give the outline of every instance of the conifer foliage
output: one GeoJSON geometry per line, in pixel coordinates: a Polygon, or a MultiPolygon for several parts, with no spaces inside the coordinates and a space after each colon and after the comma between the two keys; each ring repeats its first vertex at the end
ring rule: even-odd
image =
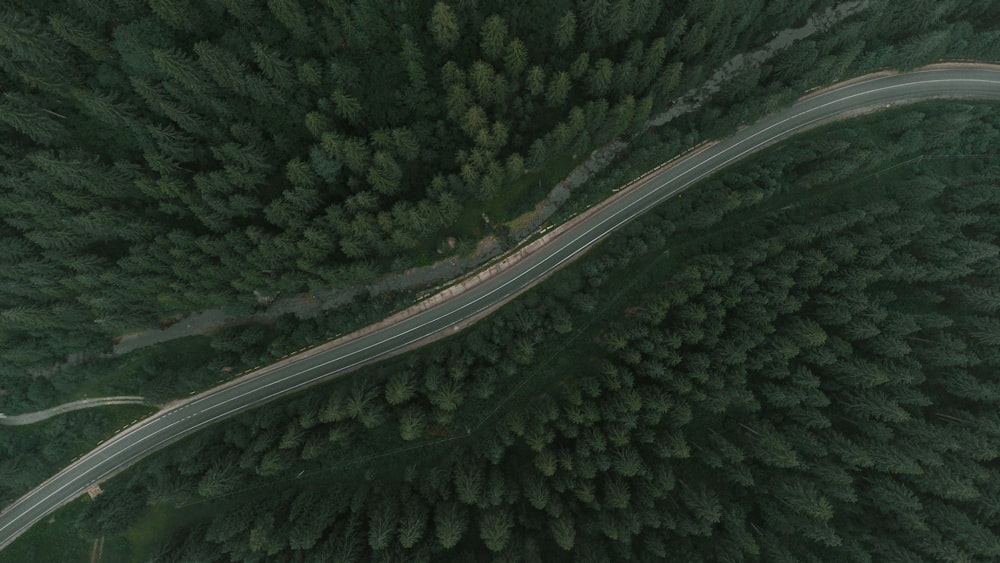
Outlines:
{"type": "MultiPolygon", "coordinates": [[[[187,476],[202,497],[223,494],[232,470],[247,480],[305,469],[325,486],[295,486],[262,502],[256,494],[203,529],[193,528],[163,543],[162,561],[184,561],[218,551],[217,560],[391,560],[617,561],[622,560],[801,561],[990,560],[1000,557],[1000,522],[997,510],[999,450],[996,299],[1000,258],[996,227],[1000,211],[1000,164],[992,157],[954,159],[964,145],[1000,147],[1000,126],[995,105],[952,107],[941,104],[900,111],[882,122],[839,126],[786,145],[724,175],[609,240],[604,248],[454,341],[336,385],[324,399],[315,396],[244,417],[161,456],[138,477],[154,503],[197,498],[194,488],[173,485],[174,472],[187,476]],[[499,389],[516,388],[520,366],[539,364],[540,334],[568,324],[569,343],[548,349],[567,370],[535,376],[546,381],[498,409],[499,389]],[[608,277],[643,277],[648,264],[671,260],[671,268],[628,302],[615,301],[621,287],[606,287],[608,277]],[[715,235],[689,209],[737,198],[726,212],[753,218],[715,235]],[[917,123],[936,140],[901,146],[891,144],[901,125],[917,123]],[[847,164],[829,168],[833,183],[815,184],[804,194],[800,182],[833,159],[847,164]],[[785,213],[773,201],[789,193],[802,200],[799,208],[785,213]],[[680,241],[692,241],[674,261],[664,250],[680,241]],[[467,422],[495,412],[469,439],[467,422]],[[615,304],[596,315],[586,298],[615,304]],[[343,476],[343,486],[329,486],[327,470],[343,476]],[[896,171],[875,177],[865,166],[896,171]]],[[[101,525],[82,521],[84,531],[101,525]]]]}
{"type": "MultiPolygon", "coordinates": [[[[665,41],[673,21],[704,18],[697,1],[665,11],[662,0],[511,5],[505,2],[337,2],[326,0],[151,0],[145,3],[116,0],[11,0],[0,6],[0,68],[6,83],[0,102],[0,234],[9,250],[0,259],[0,343],[4,364],[24,368],[22,349],[54,363],[88,342],[96,344],[169,317],[208,307],[253,307],[256,297],[367,281],[373,271],[406,266],[415,246],[435,248],[464,207],[491,201],[524,174],[525,157],[534,169],[562,151],[587,151],[633,125],[630,120],[604,120],[605,109],[640,100],[665,102],[679,86],[657,81],[664,60],[684,65],[704,55],[697,46],[686,49],[687,61],[665,41]],[[613,89],[595,63],[622,69],[613,89]],[[40,309],[68,315],[25,314],[40,309]]],[[[735,49],[785,22],[771,17],[741,29],[732,18],[715,19],[711,32],[735,49]]]]}

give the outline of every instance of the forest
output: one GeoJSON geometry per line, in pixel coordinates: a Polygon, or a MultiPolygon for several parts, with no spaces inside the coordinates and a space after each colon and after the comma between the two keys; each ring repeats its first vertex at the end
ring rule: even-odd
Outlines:
{"type": "Polygon", "coordinates": [[[0,104],[5,141],[2,154],[3,346],[7,366],[27,365],[47,357],[34,343],[40,335],[72,326],[75,333],[41,339],[61,355],[173,314],[221,304],[243,310],[256,304],[253,292],[271,295],[317,285],[341,285],[371,280],[381,269],[408,265],[418,242],[451,224],[465,205],[488,199],[586,130],[599,144],[648,117],[655,95],[665,99],[679,86],[683,59],[715,58],[809,12],[812,2],[777,17],[734,22],[717,1],[714,11],[691,8],[676,13],[662,2],[601,2],[582,10],[569,1],[504,8],[477,3],[300,1],[77,0],[45,3],[17,0],[6,3],[0,19],[0,66],[11,85],[0,104]],[[543,137],[557,128],[561,142],[552,147],[543,137]],[[708,29],[719,35],[709,46],[708,29]]]}
{"type": "MultiPolygon", "coordinates": [[[[151,458],[113,482],[62,534],[123,545],[133,561],[491,560],[972,561],[998,558],[996,373],[1000,299],[997,254],[998,107],[987,104],[926,104],[828,128],[787,144],[701,185],[605,242],[589,256],[462,335],[217,426],[151,458]],[[155,514],[176,516],[153,539],[134,540],[155,514]]],[[[560,0],[549,2],[318,0],[9,0],[0,9],[0,133],[0,403],[42,404],[109,374],[97,357],[116,336],[209,306],[249,313],[265,298],[320,287],[354,285],[447,255],[446,236],[475,240],[492,232],[479,217],[503,200],[528,209],[543,195],[532,187],[542,170],[619,138],[634,136],[634,149],[569,205],[577,205],[701,140],[716,137],[818,85],[883,68],[910,68],[946,57],[1000,60],[1000,5],[991,1],[871,1],[867,10],[739,77],[693,116],[648,132],[641,125],[724,62],[833,1],[560,0]],[[81,352],[96,359],[54,373],[43,369],[81,352]]],[[[124,358],[111,387],[164,400],[214,383],[222,366],[254,366],[396,308],[410,296],[386,296],[304,321],[290,316],[268,326],[247,325],[124,358]]],[[[6,504],[129,416],[79,413],[39,428],[5,432],[0,443],[0,501],[6,504]]],[[[42,560],[30,535],[0,553],[0,560],[42,560]]]]}
{"type": "Polygon", "coordinates": [[[306,561],[571,560],[800,561],[990,560],[1000,557],[998,381],[1000,330],[1000,248],[998,244],[1000,115],[997,105],[937,102],[834,125],[782,144],[695,188],[683,200],[671,201],[608,240],[600,248],[466,333],[220,425],[164,451],[108,484],[108,492],[79,512],[78,531],[85,537],[122,534],[152,507],[221,503],[192,525],[177,528],[141,556],[151,561],[306,561]],[[735,202],[715,217],[695,212],[721,200],[735,202]]]}
{"type": "MultiPolygon", "coordinates": [[[[578,159],[612,139],[635,132],[650,114],[665,107],[729,57],[760,45],[777,30],[800,24],[811,14],[834,4],[830,0],[762,1],[563,0],[522,4],[480,1],[191,0],[10,0],[0,10],[0,67],[5,81],[0,120],[0,388],[19,402],[53,397],[48,378],[32,377],[74,353],[97,358],[114,337],[210,306],[248,313],[271,297],[321,287],[363,284],[382,274],[440,258],[449,235],[468,241],[489,234],[509,216],[487,223],[478,219],[499,200],[530,209],[540,197],[534,178],[554,162],[578,159]]],[[[814,85],[891,65],[904,68],[950,56],[987,58],[995,52],[998,5],[989,1],[918,2],[911,6],[885,0],[872,0],[863,18],[854,18],[737,79],[682,131],[684,138],[710,138],[814,85]]]]}

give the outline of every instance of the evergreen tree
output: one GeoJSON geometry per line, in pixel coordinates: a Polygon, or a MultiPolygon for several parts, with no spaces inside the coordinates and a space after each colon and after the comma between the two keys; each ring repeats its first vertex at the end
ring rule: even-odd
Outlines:
{"type": "Polygon", "coordinates": [[[108,45],[91,30],[71,17],[60,13],[49,15],[48,20],[54,32],[62,39],[85,53],[92,58],[98,61],[111,61],[114,55],[108,45]]]}
{"type": "Polygon", "coordinates": [[[539,96],[545,89],[545,72],[541,67],[536,65],[530,68],[525,79],[525,83],[528,90],[533,96],[539,96]]]}
{"type": "Polygon", "coordinates": [[[508,39],[508,31],[506,22],[498,15],[494,14],[487,18],[482,25],[480,30],[481,40],[480,44],[482,51],[487,58],[494,60],[501,58],[504,52],[508,39]]]}
{"type": "Polygon", "coordinates": [[[295,38],[301,41],[307,41],[312,35],[312,31],[309,25],[309,20],[304,9],[297,0],[267,0],[267,6],[270,11],[288,30],[295,38]]]}
{"type": "Polygon", "coordinates": [[[546,101],[549,106],[557,107],[566,103],[571,87],[571,80],[568,72],[561,72],[552,78],[546,92],[546,101]]]}
{"type": "Polygon", "coordinates": [[[57,144],[67,136],[67,131],[54,117],[36,108],[31,107],[28,102],[15,95],[8,94],[4,100],[0,101],[0,121],[6,124],[40,144],[50,146],[57,144]]]}
{"type": "Polygon", "coordinates": [[[433,7],[429,26],[434,38],[438,45],[445,49],[450,49],[455,46],[460,36],[460,29],[457,19],[452,10],[446,3],[439,1],[433,7]]]}
{"type": "Polygon", "coordinates": [[[513,522],[510,513],[503,509],[489,509],[481,514],[480,519],[480,536],[489,550],[496,552],[501,552],[506,546],[510,539],[511,530],[513,527],[513,522]]]}
{"type": "Polygon", "coordinates": [[[568,11],[560,18],[555,31],[555,44],[560,50],[564,50],[572,44],[574,40],[574,35],[576,31],[576,17],[573,11],[568,11]]]}
{"type": "Polygon", "coordinates": [[[434,517],[436,538],[440,546],[445,549],[449,549],[455,546],[462,538],[468,526],[468,516],[462,507],[456,503],[442,502],[437,505],[434,517]]]}
{"type": "Polygon", "coordinates": [[[515,38],[507,44],[504,55],[504,59],[505,69],[508,75],[517,76],[523,72],[527,64],[528,58],[527,48],[521,40],[515,38]]]}

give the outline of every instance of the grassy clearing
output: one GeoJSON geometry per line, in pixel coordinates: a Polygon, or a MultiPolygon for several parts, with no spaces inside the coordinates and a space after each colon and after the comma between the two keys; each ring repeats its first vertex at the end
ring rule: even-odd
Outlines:
{"type": "Polygon", "coordinates": [[[494,222],[503,223],[511,220],[522,214],[531,210],[546,197],[553,187],[565,179],[573,169],[585,161],[590,153],[586,151],[579,151],[574,154],[565,153],[557,155],[549,159],[542,165],[524,175],[514,183],[507,187],[495,198],[489,202],[484,211],[494,222]]]}
{"type": "MultiPolygon", "coordinates": [[[[225,509],[225,504],[230,501],[224,499],[178,508],[161,505],[149,506],[145,514],[136,521],[135,525],[121,535],[105,537],[101,563],[145,562],[152,555],[158,543],[176,529],[209,522],[217,511],[225,509]]],[[[0,563],[56,562],[89,562],[93,541],[80,537],[75,524],[76,520],[90,501],[87,496],[74,501],[34,526],[7,548],[0,552],[0,563]]]]}
{"type": "Polygon", "coordinates": [[[208,525],[215,513],[226,509],[233,499],[224,498],[190,505],[180,508],[163,505],[148,506],[144,515],[130,528],[117,539],[125,546],[123,558],[114,561],[141,563],[148,560],[160,542],[175,530],[201,524],[208,525]]]}
{"type": "Polygon", "coordinates": [[[454,236],[470,250],[490,232],[499,234],[497,226],[503,225],[530,211],[547,196],[554,186],[565,179],[573,169],[587,159],[588,151],[577,151],[558,154],[548,159],[544,164],[529,171],[516,181],[505,187],[494,198],[487,202],[468,204],[449,227],[424,238],[412,249],[409,264],[413,266],[428,265],[442,258],[438,250],[444,251],[443,242],[448,236],[454,236]],[[490,226],[484,219],[484,215],[490,219],[490,226]]]}
{"type": "MultiPolygon", "coordinates": [[[[154,553],[159,543],[176,529],[203,524],[207,525],[216,513],[225,509],[237,499],[228,497],[194,504],[179,508],[163,505],[148,506],[146,511],[125,533],[105,537],[103,549],[102,563],[141,563],[147,561],[154,553]]],[[[89,561],[93,541],[82,538],[78,533],[75,522],[90,501],[87,496],[74,501],[33,527],[7,548],[0,552],[0,563],[55,562],[84,562],[89,561]]],[[[117,478],[103,485],[105,488],[125,485],[125,476],[117,478]]]]}
{"type": "MultiPolygon", "coordinates": [[[[31,528],[0,553],[0,563],[60,562],[85,562],[89,561],[92,542],[84,539],[78,535],[74,523],[90,499],[83,498],[75,501],[57,511],[31,528]]],[[[104,561],[114,561],[108,552],[106,543],[104,561]]]]}

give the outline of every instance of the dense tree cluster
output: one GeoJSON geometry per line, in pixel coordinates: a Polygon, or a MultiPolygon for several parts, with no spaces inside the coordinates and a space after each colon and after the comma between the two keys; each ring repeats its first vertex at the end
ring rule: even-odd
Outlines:
{"type": "Polygon", "coordinates": [[[769,31],[793,23],[818,2],[800,2],[793,11],[764,14],[761,2],[748,2],[740,11],[723,1],[670,5],[660,0],[626,0],[515,5],[492,2],[337,2],[329,0],[152,0],[148,3],[116,0],[11,1],[0,12],[0,68],[8,85],[0,102],[0,272],[0,344],[6,369],[39,363],[170,315],[222,304],[254,305],[254,290],[269,295],[320,285],[341,285],[367,281],[422,240],[452,224],[460,211],[493,198],[525,172],[572,146],[587,150],[638,123],[698,74],[682,74],[685,65],[716,64],[769,31]]]}
{"type": "MultiPolygon", "coordinates": [[[[993,154],[1000,141],[1000,123],[993,105],[949,106],[939,103],[893,113],[888,119],[835,127],[785,145],[723,176],[608,241],[604,248],[458,339],[333,385],[328,391],[244,416],[152,459],[131,481],[154,503],[182,503],[290,481],[303,470],[309,480],[263,496],[258,490],[202,527],[180,530],[157,553],[159,561],[370,560],[606,560],[639,559],[800,561],[989,560],[1000,556],[1000,526],[994,506],[1000,491],[997,404],[1000,280],[998,164],[993,158],[933,159],[947,154],[993,154]],[[512,393],[521,399],[495,408],[537,360],[542,331],[566,334],[569,341],[545,352],[579,354],[561,362],[567,371],[543,374],[512,393]],[[644,279],[645,264],[673,260],[652,284],[609,311],[597,304],[622,293],[607,280],[644,279]],[[738,196],[726,213],[740,236],[704,234],[719,219],[691,213],[738,196]],[[797,208],[776,211],[794,188],[797,208]],[[904,131],[921,131],[918,139],[892,144],[904,131]],[[597,328],[575,335],[600,312],[597,328]],[[831,183],[861,179],[841,190],[831,183]],[[668,245],[690,242],[663,257],[668,245]],[[873,174],[900,161],[908,165],[873,174]]],[[[82,529],[100,529],[102,522],[83,519],[82,529]]]]}
{"type": "MultiPolygon", "coordinates": [[[[642,122],[734,54],[764,44],[772,31],[799,24],[830,1],[758,1],[566,0],[521,6],[495,2],[338,2],[331,0],[150,0],[61,0],[43,3],[13,0],[0,11],[0,69],[8,83],[0,104],[0,300],[0,380],[5,390],[28,386],[23,369],[60,361],[69,353],[101,350],[110,338],[174,315],[220,304],[243,312],[257,303],[255,292],[269,296],[314,287],[368,282],[381,272],[426,260],[444,235],[479,236],[468,220],[491,202],[536,198],[541,194],[518,181],[526,170],[540,170],[555,159],[582,154],[642,122]]],[[[993,2],[937,2],[904,7],[896,1],[874,0],[861,19],[846,21],[734,79],[683,132],[684,140],[715,136],[792,99],[807,87],[887,66],[911,66],[946,56],[995,58],[996,31],[983,24],[1000,17],[993,2]]]]}

